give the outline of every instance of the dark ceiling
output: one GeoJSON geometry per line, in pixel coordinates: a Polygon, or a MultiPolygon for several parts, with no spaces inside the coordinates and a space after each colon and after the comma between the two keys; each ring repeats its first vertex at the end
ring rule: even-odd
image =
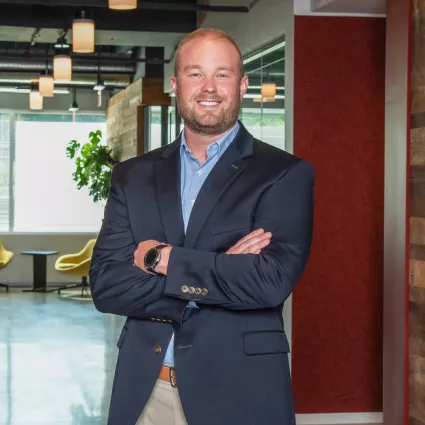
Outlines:
{"type": "Polygon", "coordinates": [[[83,8],[95,22],[96,30],[96,52],[88,54],[73,54],[73,81],[69,86],[76,84],[81,88],[93,89],[92,83],[99,70],[105,80],[106,86],[112,90],[125,86],[138,74],[140,65],[143,64],[145,73],[161,73],[164,64],[170,62],[177,43],[187,33],[197,28],[199,12],[224,12],[232,14],[249,13],[249,7],[211,5],[208,0],[139,0],[137,10],[121,11],[108,9],[108,0],[65,0],[61,1],[41,0],[0,0],[0,87],[16,84],[21,79],[27,86],[31,78],[37,78],[47,65],[51,71],[56,42],[62,35],[71,44],[71,24],[77,12],[83,8]],[[86,78],[88,87],[83,84],[86,78]]]}

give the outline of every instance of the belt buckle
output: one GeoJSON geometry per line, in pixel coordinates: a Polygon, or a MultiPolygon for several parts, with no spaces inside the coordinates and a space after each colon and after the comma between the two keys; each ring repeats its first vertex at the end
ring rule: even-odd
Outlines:
{"type": "Polygon", "coordinates": [[[171,386],[175,388],[176,387],[177,387],[175,372],[175,370],[174,368],[170,368],[170,380],[171,386]]]}

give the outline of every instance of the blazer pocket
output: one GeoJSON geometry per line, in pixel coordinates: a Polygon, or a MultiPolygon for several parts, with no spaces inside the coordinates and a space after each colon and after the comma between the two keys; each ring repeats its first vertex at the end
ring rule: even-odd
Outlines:
{"type": "Polygon", "coordinates": [[[290,353],[289,344],[284,331],[274,330],[276,331],[257,331],[245,332],[242,334],[244,350],[247,355],[259,355],[263,354],[286,353],[290,353]]]}
{"type": "Polygon", "coordinates": [[[120,348],[121,348],[122,345],[124,340],[127,333],[127,327],[124,326],[122,330],[119,338],[117,342],[117,347],[120,348]]]}
{"type": "Polygon", "coordinates": [[[222,222],[216,222],[210,224],[210,233],[214,235],[222,234],[240,230],[245,229],[249,233],[252,225],[251,221],[244,220],[232,221],[226,221],[224,218],[222,222]]]}

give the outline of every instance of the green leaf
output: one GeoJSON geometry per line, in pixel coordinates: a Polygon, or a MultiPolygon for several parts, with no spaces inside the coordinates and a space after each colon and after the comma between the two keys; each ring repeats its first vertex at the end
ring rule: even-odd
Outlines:
{"type": "Polygon", "coordinates": [[[111,154],[111,150],[102,144],[102,133],[100,129],[89,133],[89,141],[82,146],[75,140],[70,141],[66,149],[67,156],[71,159],[75,159],[75,170],[72,174],[73,180],[76,181],[78,189],[86,187],[95,202],[101,202],[107,199],[109,192],[112,169],[116,162],[111,154]]]}

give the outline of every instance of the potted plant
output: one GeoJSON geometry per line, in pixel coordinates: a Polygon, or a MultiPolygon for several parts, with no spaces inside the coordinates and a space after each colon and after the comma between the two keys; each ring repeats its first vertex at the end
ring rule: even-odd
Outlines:
{"type": "Polygon", "coordinates": [[[82,146],[75,140],[70,141],[66,149],[67,158],[75,159],[76,169],[73,174],[73,180],[77,182],[77,188],[88,187],[90,195],[96,203],[105,201],[108,196],[110,184],[110,179],[113,166],[117,161],[112,158],[110,149],[106,146],[101,144],[102,138],[102,132],[99,130],[89,133],[89,141],[82,146]]]}

